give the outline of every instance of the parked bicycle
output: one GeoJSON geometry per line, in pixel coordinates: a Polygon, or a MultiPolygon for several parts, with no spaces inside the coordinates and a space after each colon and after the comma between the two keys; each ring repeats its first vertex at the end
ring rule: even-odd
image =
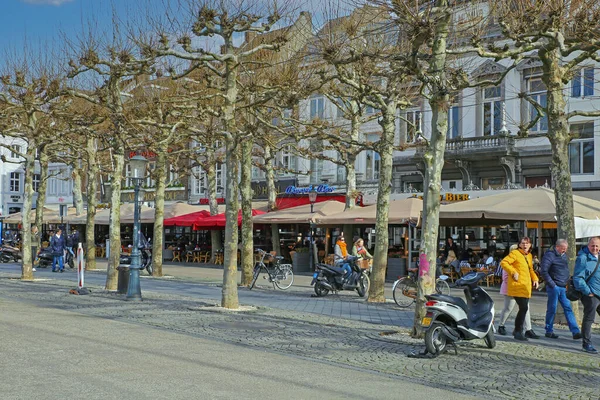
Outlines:
{"type": "MultiPolygon", "coordinates": [[[[399,277],[399,279],[394,282],[392,289],[393,299],[398,306],[405,308],[416,302],[417,294],[417,288],[416,273],[418,272],[418,268],[410,268],[408,276],[404,277],[399,277]]],[[[437,294],[450,295],[450,287],[447,282],[448,276],[444,275],[440,275],[436,280],[435,290],[437,294]]]]}
{"type": "Polygon", "coordinates": [[[281,264],[282,256],[273,256],[269,253],[261,249],[257,249],[257,252],[262,256],[256,264],[254,268],[253,277],[252,281],[249,287],[250,291],[254,286],[260,274],[262,273],[264,279],[268,279],[274,286],[282,290],[288,289],[293,283],[294,277],[291,264],[281,264]],[[274,265],[267,267],[264,262],[265,257],[269,257],[275,260],[274,265]]]}

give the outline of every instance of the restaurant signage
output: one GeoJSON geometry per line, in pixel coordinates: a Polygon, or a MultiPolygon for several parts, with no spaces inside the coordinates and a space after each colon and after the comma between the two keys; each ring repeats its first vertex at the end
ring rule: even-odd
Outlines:
{"type": "MultiPolygon", "coordinates": [[[[465,201],[470,199],[469,194],[463,193],[464,194],[454,193],[446,193],[441,195],[440,196],[440,201],[452,202],[461,201],[465,201]]],[[[419,196],[415,195],[411,197],[414,198],[418,198],[422,200],[423,200],[423,195],[419,196]]]]}
{"type": "MultiPolygon", "coordinates": [[[[259,181],[257,182],[252,182],[251,187],[253,194],[252,199],[268,199],[268,189],[266,181],[259,181]]],[[[296,184],[296,179],[284,179],[275,182],[275,190],[277,194],[284,192],[288,186],[296,184]]]]}
{"type": "Polygon", "coordinates": [[[311,185],[307,187],[288,186],[285,191],[286,194],[307,194],[313,191],[320,193],[331,193],[335,191],[335,187],[324,184],[319,185],[311,185]]]}

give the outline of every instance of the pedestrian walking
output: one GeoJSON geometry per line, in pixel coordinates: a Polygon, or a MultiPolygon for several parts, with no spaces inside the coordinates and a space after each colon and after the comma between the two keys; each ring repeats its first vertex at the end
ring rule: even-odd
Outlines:
{"type": "MultiPolygon", "coordinates": [[[[500,315],[500,324],[497,332],[502,335],[506,335],[506,331],[505,324],[512,312],[517,302],[511,297],[507,295],[508,278],[508,274],[501,266],[500,268],[502,279],[502,284],[500,289],[500,293],[504,298],[503,308],[500,315]]],[[[526,337],[534,339],[540,338],[534,331],[533,332],[530,315],[530,310],[528,310],[525,317],[524,326],[526,337]]],[[[510,246],[510,251],[517,249],[517,244],[510,246]]]]}
{"type": "Polygon", "coordinates": [[[519,240],[518,248],[510,252],[501,262],[501,267],[508,273],[507,286],[507,295],[513,297],[518,307],[518,311],[515,321],[515,329],[513,332],[513,336],[516,340],[527,341],[528,337],[537,338],[537,335],[531,330],[527,331],[525,335],[523,331],[525,318],[529,308],[529,301],[532,291],[532,286],[537,289],[538,283],[538,278],[533,269],[532,256],[530,252],[531,246],[531,241],[529,237],[524,237],[519,240]]]}
{"type": "Polygon", "coordinates": [[[575,289],[582,293],[581,301],[584,307],[582,326],[582,334],[583,338],[582,345],[582,350],[589,353],[594,354],[598,353],[591,343],[591,328],[594,321],[596,312],[600,313],[600,268],[598,268],[600,261],[599,255],[600,249],[600,237],[594,237],[589,240],[588,245],[579,252],[576,260],[573,280],[575,289]]]}
{"type": "Polygon", "coordinates": [[[566,296],[566,287],[570,274],[566,252],[568,249],[568,242],[564,239],[558,239],[555,244],[554,248],[547,251],[544,255],[541,262],[541,269],[540,273],[546,285],[547,299],[547,308],[545,322],[545,337],[556,339],[559,336],[553,332],[553,327],[558,303],[560,302],[567,320],[568,326],[574,340],[582,339],[582,336],[570,303],[566,296]]]}
{"type": "Polygon", "coordinates": [[[64,272],[64,255],[66,248],[66,239],[62,234],[62,230],[60,227],[56,232],[56,234],[52,237],[49,245],[53,253],[52,272],[57,272],[56,265],[58,264],[60,272],[64,272]]]}

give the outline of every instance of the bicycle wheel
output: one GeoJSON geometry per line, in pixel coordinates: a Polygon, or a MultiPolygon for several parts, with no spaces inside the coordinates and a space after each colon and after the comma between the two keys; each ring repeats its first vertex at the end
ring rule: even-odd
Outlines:
{"type": "Polygon", "coordinates": [[[394,282],[392,295],[394,300],[397,305],[404,308],[410,306],[415,300],[416,295],[417,287],[415,282],[411,278],[405,277],[394,282]],[[413,294],[415,297],[411,297],[413,294]]]}
{"type": "Polygon", "coordinates": [[[436,293],[445,295],[449,295],[450,293],[450,288],[447,282],[446,281],[441,279],[437,279],[436,282],[436,293]]]}
{"type": "Polygon", "coordinates": [[[249,287],[249,291],[250,290],[254,287],[260,273],[261,268],[260,264],[256,264],[258,265],[255,265],[253,273],[253,278],[249,287]]]}
{"type": "Polygon", "coordinates": [[[276,287],[282,290],[288,289],[293,283],[294,279],[293,271],[292,270],[291,265],[280,265],[275,269],[274,274],[274,283],[276,287]]]}

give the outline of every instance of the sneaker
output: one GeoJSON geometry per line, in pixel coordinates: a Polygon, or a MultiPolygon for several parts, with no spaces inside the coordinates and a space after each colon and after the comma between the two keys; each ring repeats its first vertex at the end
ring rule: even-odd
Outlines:
{"type": "Polygon", "coordinates": [[[506,335],[506,331],[505,326],[500,325],[498,329],[498,333],[501,335],[506,335]]]}
{"type": "Polygon", "coordinates": [[[514,339],[521,341],[528,341],[528,338],[523,335],[524,334],[520,332],[516,332],[514,335],[514,339]]]}
{"type": "Polygon", "coordinates": [[[581,332],[579,332],[574,334],[573,335],[573,340],[577,340],[582,339],[582,335],[581,332]]]}
{"type": "Polygon", "coordinates": [[[582,348],[582,351],[592,354],[598,354],[598,351],[590,344],[586,345],[585,344],[582,348]]]}
{"type": "Polygon", "coordinates": [[[524,336],[527,338],[534,339],[539,339],[539,337],[532,329],[527,331],[526,331],[524,336]]]}
{"type": "Polygon", "coordinates": [[[63,273],[64,271],[64,269],[60,269],[60,273],[63,273]]]}
{"type": "Polygon", "coordinates": [[[34,268],[32,268],[32,271],[34,272],[38,271],[34,268]]]}
{"type": "Polygon", "coordinates": [[[547,334],[546,332],[545,337],[555,339],[559,338],[559,336],[552,332],[548,333],[547,334]]]}
{"type": "Polygon", "coordinates": [[[52,272],[57,272],[57,270],[56,269],[52,269],[52,272]]]}

